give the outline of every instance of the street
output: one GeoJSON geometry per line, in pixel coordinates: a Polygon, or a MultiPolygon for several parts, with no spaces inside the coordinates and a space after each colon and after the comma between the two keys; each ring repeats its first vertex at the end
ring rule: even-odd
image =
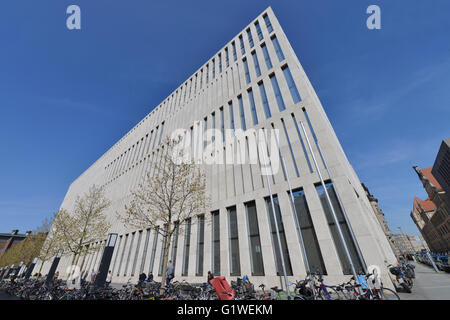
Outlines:
{"type": "Polygon", "coordinates": [[[415,265],[415,272],[416,278],[413,279],[414,283],[411,294],[400,292],[399,293],[401,300],[450,300],[450,274],[443,272],[436,273],[433,268],[420,263],[410,262],[411,264],[415,265]]]}

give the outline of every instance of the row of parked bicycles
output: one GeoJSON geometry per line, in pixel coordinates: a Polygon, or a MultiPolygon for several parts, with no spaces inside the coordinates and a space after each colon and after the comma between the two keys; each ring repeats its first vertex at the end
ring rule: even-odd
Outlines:
{"type": "MultiPolygon", "coordinates": [[[[173,281],[161,291],[161,282],[151,281],[141,281],[136,284],[128,283],[117,288],[109,286],[97,287],[88,282],[83,283],[79,288],[74,288],[61,279],[48,282],[42,279],[23,279],[3,280],[0,284],[0,290],[22,299],[31,300],[220,300],[353,300],[399,300],[400,298],[396,291],[385,287],[375,274],[360,274],[357,279],[353,277],[347,282],[336,285],[326,284],[322,275],[318,273],[311,273],[303,280],[288,283],[288,290],[284,290],[277,287],[266,288],[263,284],[256,288],[247,277],[233,281],[229,284],[224,277],[216,277],[208,283],[198,284],[192,284],[185,281],[173,281]]],[[[397,281],[402,287],[411,288],[415,270],[406,262],[395,266],[391,266],[390,270],[396,277],[397,281]]]]}

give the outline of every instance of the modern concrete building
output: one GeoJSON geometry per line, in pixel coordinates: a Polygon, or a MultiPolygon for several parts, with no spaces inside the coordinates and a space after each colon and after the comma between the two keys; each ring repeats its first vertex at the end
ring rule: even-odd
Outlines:
{"type": "MultiPolygon", "coordinates": [[[[82,194],[93,184],[104,186],[106,196],[113,202],[107,214],[112,224],[110,231],[119,234],[110,268],[113,273],[113,282],[136,281],[140,273],[152,271],[157,280],[162,270],[162,240],[151,229],[135,230],[127,228],[116,219],[116,212],[122,212],[130,199],[130,191],[137,186],[153,161],[160,156],[162,139],[181,127],[191,133],[209,128],[245,130],[267,128],[279,129],[280,153],[284,160],[286,171],[280,170],[269,179],[274,197],[282,247],[289,279],[304,279],[306,272],[299,239],[303,236],[311,269],[326,274],[327,281],[333,283],[347,279],[351,272],[319,175],[314,163],[315,158],[329,194],[353,262],[358,271],[369,265],[380,265],[385,284],[390,285],[385,263],[396,263],[395,256],[372,209],[359,180],[348,160],[317,96],[272,9],[268,8],[241,31],[184,82],[71,184],[61,207],[71,210],[78,195],[82,194]],[[289,198],[288,177],[292,187],[297,217],[289,198]]],[[[175,238],[170,254],[175,264],[175,279],[198,283],[205,281],[209,270],[216,275],[226,276],[228,280],[248,275],[255,284],[281,285],[281,261],[269,197],[268,184],[259,164],[213,164],[201,166],[207,177],[207,192],[211,199],[210,206],[203,215],[193,218],[190,224],[185,226],[186,232],[175,238]],[[205,217],[212,217],[212,224],[205,223],[205,217]]],[[[89,244],[100,249],[97,253],[80,260],[84,270],[98,269],[105,238],[95,243],[89,244]]],[[[70,256],[64,255],[58,268],[62,276],[71,260],[70,256]]],[[[45,264],[43,274],[48,270],[50,263],[45,264]]],[[[244,149],[248,157],[249,150],[247,144],[244,149]]]]}

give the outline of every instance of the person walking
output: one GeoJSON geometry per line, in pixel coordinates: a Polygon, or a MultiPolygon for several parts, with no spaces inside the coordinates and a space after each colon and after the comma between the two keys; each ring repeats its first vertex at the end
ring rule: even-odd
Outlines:
{"type": "Polygon", "coordinates": [[[111,285],[112,278],[112,274],[110,269],[109,271],[106,278],[106,287],[109,287],[110,283],[111,285]]]}
{"type": "Polygon", "coordinates": [[[208,285],[209,284],[211,284],[211,280],[215,278],[214,277],[211,271],[208,271],[207,278],[208,285]]]}
{"type": "Polygon", "coordinates": [[[153,280],[153,275],[152,271],[150,271],[148,277],[147,278],[147,282],[152,282],[153,280]]]}
{"type": "Polygon", "coordinates": [[[168,287],[170,283],[170,282],[174,277],[174,267],[171,260],[170,259],[167,266],[166,275],[166,286],[168,287]]]}

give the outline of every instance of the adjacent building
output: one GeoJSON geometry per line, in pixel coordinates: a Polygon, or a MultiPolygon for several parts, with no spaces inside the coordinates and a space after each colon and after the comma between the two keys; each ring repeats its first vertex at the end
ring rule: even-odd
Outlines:
{"type": "Polygon", "coordinates": [[[419,169],[416,165],[414,169],[422,183],[428,195],[427,200],[422,200],[416,197],[414,198],[413,209],[410,215],[417,226],[431,251],[440,253],[450,251],[450,213],[446,197],[447,197],[446,193],[441,186],[432,173],[432,168],[419,169]]]}
{"type": "Polygon", "coordinates": [[[441,145],[439,150],[434,164],[431,171],[432,175],[434,176],[436,180],[442,188],[445,193],[444,199],[447,201],[447,208],[450,208],[450,137],[442,141],[441,145]]]}
{"type": "Polygon", "coordinates": [[[19,230],[15,229],[17,230],[12,230],[12,232],[10,233],[0,233],[0,257],[9,249],[13,246],[19,243],[25,239],[31,232],[32,231],[28,231],[24,234],[19,234],[19,230]]]}
{"type": "MultiPolygon", "coordinates": [[[[214,164],[201,166],[207,177],[207,192],[211,200],[209,207],[202,215],[192,218],[184,227],[185,232],[175,237],[169,253],[175,265],[175,278],[195,283],[204,282],[208,271],[233,279],[247,274],[255,284],[263,283],[269,286],[281,285],[282,267],[268,187],[270,182],[273,197],[287,273],[290,280],[303,279],[306,274],[300,243],[300,236],[305,240],[307,256],[311,270],[322,272],[332,284],[344,280],[351,274],[350,261],[346,258],[319,175],[320,171],[350,252],[351,261],[359,272],[369,265],[379,265],[386,284],[390,282],[385,262],[396,263],[395,256],[356,174],[349,162],[318,98],[272,9],[268,8],[235,36],[71,184],[61,206],[71,211],[77,196],[83,194],[92,184],[101,185],[112,204],[108,210],[108,218],[112,224],[110,232],[119,234],[110,265],[114,282],[136,281],[140,273],[152,271],[156,279],[161,276],[164,241],[152,229],[130,230],[116,219],[116,212],[122,212],[130,199],[130,190],[136,187],[148,170],[152,173],[151,163],[160,157],[162,151],[161,142],[175,130],[182,128],[192,136],[208,128],[218,129],[223,135],[225,129],[248,131],[252,129],[273,128],[279,132],[279,153],[283,170],[279,170],[267,181],[259,164],[214,164]],[[293,191],[294,205],[290,202],[288,178],[293,191]]],[[[96,253],[79,260],[82,270],[97,269],[106,239],[99,239],[94,243],[86,244],[100,249],[96,253]]],[[[57,268],[63,275],[73,258],[66,253],[57,268]]],[[[249,156],[248,143],[241,149],[249,156]]],[[[48,261],[44,266],[43,274],[51,267],[48,261]]]]}

